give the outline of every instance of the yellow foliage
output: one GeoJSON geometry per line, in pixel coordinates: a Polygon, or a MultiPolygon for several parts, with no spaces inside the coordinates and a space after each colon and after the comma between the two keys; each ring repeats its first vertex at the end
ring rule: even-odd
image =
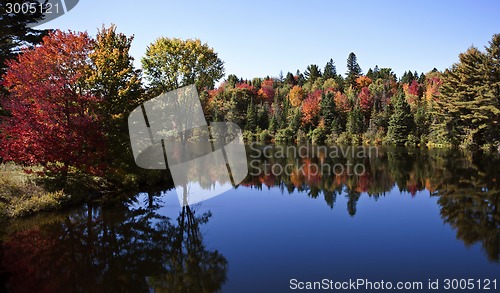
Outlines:
{"type": "Polygon", "coordinates": [[[293,107],[297,107],[301,105],[301,103],[304,98],[304,92],[302,88],[300,86],[296,85],[290,91],[288,95],[288,100],[289,98],[290,102],[293,107]]]}

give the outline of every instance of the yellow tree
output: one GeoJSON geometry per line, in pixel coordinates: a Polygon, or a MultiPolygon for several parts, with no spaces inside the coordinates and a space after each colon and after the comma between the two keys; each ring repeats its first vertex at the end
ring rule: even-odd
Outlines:
{"type": "Polygon", "coordinates": [[[288,99],[289,99],[291,104],[293,107],[297,107],[301,105],[302,101],[304,98],[304,92],[302,88],[300,86],[296,85],[290,91],[288,95],[288,99]]]}

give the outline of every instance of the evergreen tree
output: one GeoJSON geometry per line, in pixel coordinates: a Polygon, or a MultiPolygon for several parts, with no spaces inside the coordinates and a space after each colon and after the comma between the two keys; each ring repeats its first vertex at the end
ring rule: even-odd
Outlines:
{"type": "Polygon", "coordinates": [[[374,80],[374,73],[372,69],[370,67],[366,74],[366,76],[372,80],[374,80]]]}
{"type": "Polygon", "coordinates": [[[419,78],[418,77],[418,82],[423,85],[424,83],[425,85],[426,79],[424,72],[423,74],[422,72],[419,78]]]}
{"type": "Polygon", "coordinates": [[[374,80],[380,78],[379,72],[380,74],[380,70],[378,66],[379,65],[376,65],[373,70],[373,76],[372,80],[374,80]]]}
{"type": "Polygon", "coordinates": [[[495,87],[495,66],[490,54],[484,54],[474,47],[470,47],[466,52],[459,55],[459,62],[455,64],[448,70],[446,70],[443,76],[443,84],[440,92],[442,96],[438,102],[439,112],[442,116],[442,124],[448,131],[450,140],[456,144],[461,144],[468,147],[479,146],[489,142],[498,142],[499,137],[498,132],[498,124],[500,121],[500,111],[498,95],[498,80],[495,87]]]}
{"type": "Polygon", "coordinates": [[[349,134],[353,135],[355,134],[359,134],[363,133],[363,126],[364,124],[363,119],[363,115],[359,105],[356,105],[353,110],[349,112],[347,119],[347,123],[346,127],[349,134]]]}
{"type": "Polygon", "coordinates": [[[280,119],[279,128],[282,129],[286,128],[287,126],[287,115],[290,107],[290,103],[289,99],[285,98],[284,100],[283,98],[283,106],[280,112],[280,119]]]}
{"type": "Polygon", "coordinates": [[[24,4],[24,5],[32,3],[39,7],[41,1],[33,0],[10,0],[8,1],[0,1],[0,79],[5,72],[6,66],[5,61],[13,58],[19,53],[22,46],[32,47],[41,42],[43,37],[47,34],[49,30],[36,30],[28,26],[44,19],[45,14],[37,8],[35,13],[6,13],[7,3],[16,4],[24,4]]]}
{"type": "Polygon", "coordinates": [[[415,115],[414,116],[415,126],[415,130],[414,132],[416,137],[420,138],[424,135],[426,135],[429,133],[430,125],[429,113],[428,113],[426,104],[425,104],[417,108],[415,115]]]}
{"type": "Polygon", "coordinates": [[[294,84],[295,86],[297,82],[296,81],[292,73],[290,72],[288,72],[285,79],[285,83],[286,83],[293,86],[294,84]]]}
{"type": "Polygon", "coordinates": [[[334,65],[333,59],[330,59],[329,62],[326,63],[323,74],[323,79],[326,80],[331,78],[335,78],[337,77],[337,73],[335,63],[334,65]]]}
{"type": "Polygon", "coordinates": [[[489,43],[489,47],[486,47],[487,56],[488,56],[487,71],[489,74],[488,82],[485,89],[485,96],[488,97],[484,106],[481,111],[491,119],[485,131],[486,139],[498,147],[500,147],[500,132],[499,128],[500,120],[500,50],[500,34],[495,34],[489,43]]]}
{"type": "Polygon", "coordinates": [[[389,121],[388,131],[387,138],[390,143],[396,145],[403,145],[406,143],[408,136],[414,128],[414,123],[413,116],[411,113],[410,107],[405,98],[403,92],[399,92],[395,97],[394,107],[394,111],[389,121]]]}
{"type": "Polygon", "coordinates": [[[411,71],[405,71],[403,75],[400,80],[401,83],[405,83],[410,84],[414,79],[418,78],[418,74],[416,77],[411,71]]]}
{"type": "Polygon", "coordinates": [[[266,103],[262,103],[259,107],[257,113],[257,123],[259,128],[263,129],[267,129],[269,126],[270,121],[269,120],[269,112],[268,104],[266,103]]]}
{"type": "Polygon", "coordinates": [[[304,74],[307,80],[310,84],[313,84],[317,79],[322,77],[322,75],[321,71],[317,65],[315,64],[310,64],[306,69],[304,74]]]}
{"type": "Polygon", "coordinates": [[[326,132],[329,133],[334,119],[335,117],[335,107],[334,103],[333,94],[332,92],[322,93],[321,106],[321,116],[324,122],[326,132]]]}
{"type": "Polygon", "coordinates": [[[281,69],[278,77],[276,81],[281,84],[282,82],[283,84],[284,78],[283,73],[281,69]]]}
{"type": "Polygon", "coordinates": [[[355,80],[361,75],[362,71],[362,70],[358,63],[357,64],[357,59],[356,55],[352,52],[351,52],[348,57],[347,62],[347,68],[346,79],[347,85],[352,85],[354,88],[356,85],[355,80]]]}
{"type": "Polygon", "coordinates": [[[297,77],[297,85],[302,86],[303,86],[306,81],[305,77],[304,76],[298,69],[296,73],[297,77]]]}
{"type": "Polygon", "coordinates": [[[257,126],[257,114],[255,109],[255,105],[253,103],[249,103],[247,109],[246,117],[246,121],[245,130],[254,131],[256,131],[255,130],[257,126]]]}
{"type": "Polygon", "coordinates": [[[226,80],[227,84],[227,85],[233,88],[234,88],[237,83],[239,82],[239,78],[234,74],[230,74],[230,76],[229,74],[226,80]]]}
{"type": "Polygon", "coordinates": [[[299,130],[301,123],[302,115],[300,107],[296,107],[291,109],[291,113],[290,126],[291,128],[294,132],[295,133],[299,130]]]}
{"type": "Polygon", "coordinates": [[[275,133],[278,127],[278,122],[276,118],[276,115],[273,114],[269,123],[269,131],[273,133],[275,133]]]}

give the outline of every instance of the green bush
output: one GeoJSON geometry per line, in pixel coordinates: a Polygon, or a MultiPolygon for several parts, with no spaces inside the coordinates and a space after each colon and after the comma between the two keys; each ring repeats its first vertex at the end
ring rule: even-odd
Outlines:
{"type": "Polygon", "coordinates": [[[313,144],[323,144],[326,139],[326,133],[324,128],[322,127],[318,127],[313,130],[311,130],[308,134],[309,139],[311,140],[313,144]]]}
{"type": "Polygon", "coordinates": [[[295,134],[292,128],[288,127],[287,128],[278,130],[275,136],[275,142],[287,143],[292,142],[293,142],[294,138],[294,134],[295,134]]]}
{"type": "Polygon", "coordinates": [[[405,146],[410,147],[416,147],[419,143],[419,139],[414,135],[413,134],[409,134],[407,138],[407,141],[405,142],[405,146]]]}
{"type": "Polygon", "coordinates": [[[270,132],[266,129],[261,132],[259,136],[259,140],[262,142],[270,142],[272,140],[272,136],[270,132]]]}
{"type": "Polygon", "coordinates": [[[244,131],[243,132],[243,137],[244,141],[249,142],[253,142],[255,140],[255,136],[254,135],[251,131],[247,130],[246,130],[244,131]]]}
{"type": "Polygon", "coordinates": [[[351,136],[346,132],[342,132],[338,137],[336,143],[342,145],[350,145],[352,143],[351,136]]]}
{"type": "Polygon", "coordinates": [[[335,133],[331,133],[326,136],[325,143],[328,144],[336,144],[338,139],[338,135],[335,133]]]}
{"type": "Polygon", "coordinates": [[[297,132],[296,137],[296,143],[306,143],[308,140],[307,136],[305,132],[303,130],[299,129],[297,132]]]}

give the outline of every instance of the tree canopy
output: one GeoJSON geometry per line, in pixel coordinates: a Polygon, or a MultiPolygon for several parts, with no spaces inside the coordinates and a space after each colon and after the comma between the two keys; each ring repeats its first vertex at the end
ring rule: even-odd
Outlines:
{"type": "Polygon", "coordinates": [[[202,44],[200,40],[196,39],[183,40],[175,38],[171,38],[160,37],[147,48],[145,56],[141,60],[145,75],[151,89],[159,93],[172,90],[186,85],[195,84],[199,91],[204,88],[213,89],[215,82],[224,76],[224,69],[223,62],[218,58],[218,54],[206,44],[202,44]]]}

